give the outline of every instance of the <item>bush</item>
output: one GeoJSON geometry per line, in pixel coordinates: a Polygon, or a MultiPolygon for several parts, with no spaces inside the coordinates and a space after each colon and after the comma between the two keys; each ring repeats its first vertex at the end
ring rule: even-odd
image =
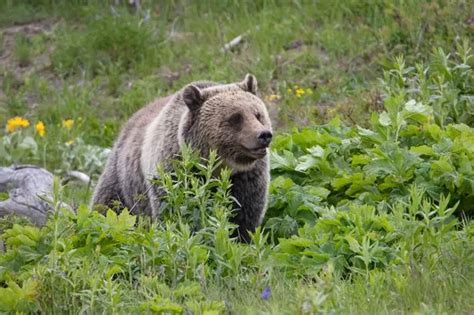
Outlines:
{"type": "MultiPolygon", "coordinates": [[[[434,204],[440,203],[440,196],[451,196],[451,206],[458,204],[457,213],[471,216],[474,212],[474,179],[472,170],[474,166],[474,130],[467,123],[472,123],[472,87],[464,83],[471,72],[471,67],[464,62],[473,58],[466,55],[459,64],[449,65],[450,79],[440,87],[426,82],[419,75],[410,79],[413,70],[404,66],[403,59],[398,57],[395,68],[386,72],[383,83],[386,93],[383,113],[372,113],[369,129],[345,126],[338,118],[325,125],[302,129],[276,138],[273,145],[271,195],[266,226],[281,236],[287,236],[296,232],[297,227],[312,222],[319,217],[324,206],[332,206],[341,211],[345,211],[353,204],[374,206],[379,211],[391,211],[391,205],[401,200],[407,202],[414,184],[424,190],[434,204]],[[427,95],[428,90],[433,94],[427,95]]],[[[444,80],[440,69],[434,67],[421,71],[427,80],[444,80]]],[[[435,60],[441,58],[438,51],[435,60]]]]}
{"type": "Polygon", "coordinates": [[[472,68],[474,61],[474,56],[467,40],[457,43],[455,55],[447,54],[440,48],[434,50],[430,63],[427,67],[421,63],[417,64],[413,67],[406,67],[404,59],[400,57],[396,58],[392,69],[385,71],[382,84],[387,95],[393,97],[399,96],[404,98],[413,99],[433,108],[433,116],[437,124],[441,126],[454,123],[463,123],[474,127],[474,78],[472,68]]]}
{"type": "Polygon", "coordinates": [[[223,310],[224,302],[206,300],[202,291],[206,283],[220,281],[229,278],[238,278],[247,271],[258,270],[260,263],[257,259],[266,239],[256,237],[256,248],[233,242],[230,236],[233,226],[227,219],[230,214],[231,199],[228,195],[230,172],[224,171],[220,179],[213,179],[212,175],[218,165],[215,153],[211,154],[209,162],[203,165],[196,155],[184,150],[182,164],[177,164],[174,174],[162,174],[161,182],[169,193],[162,208],[162,221],[158,224],[151,224],[145,220],[139,221],[126,210],[118,214],[109,209],[104,215],[80,205],[76,213],[60,208],[61,193],[56,185],[55,196],[56,212],[43,228],[14,224],[1,235],[7,245],[7,252],[0,256],[0,283],[4,284],[4,288],[0,288],[0,309],[4,311],[40,312],[73,311],[86,311],[93,312],[120,309],[130,312],[153,311],[181,312],[194,309],[223,310]]]}

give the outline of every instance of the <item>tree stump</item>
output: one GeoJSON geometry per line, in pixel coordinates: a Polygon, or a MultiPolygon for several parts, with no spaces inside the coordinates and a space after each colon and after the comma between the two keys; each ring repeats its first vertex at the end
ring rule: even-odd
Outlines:
{"type": "Polygon", "coordinates": [[[52,206],[47,200],[52,200],[53,178],[53,174],[39,167],[30,165],[19,165],[21,166],[0,167],[0,192],[4,198],[0,198],[0,218],[12,214],[28,218],[33,223],[40,226],[45,224],[48,212],[52,210],[52,206]]]}

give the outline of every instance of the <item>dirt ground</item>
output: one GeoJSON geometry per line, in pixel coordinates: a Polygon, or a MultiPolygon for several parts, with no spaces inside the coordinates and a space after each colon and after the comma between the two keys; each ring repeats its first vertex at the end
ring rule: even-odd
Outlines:
{"type": "Polygon", "coordinates": [[[53,74],[50,70],[51,64],[49,56],[52,50],[51,46],[48,45],[48,41],[52,36],[55,23],[48,21],[38,21],[26,24],[0,28],[0,100],[5,99],[5,80],[8,80],[12,88],[16,89],[24,84],[24,78],[33,73],[42,73],[47,78],[53,78],[53,74]],[[16,42],[18,37],[22,37],[26,38],[31,46],[31,57],[28,63],[22,65],[19,61],[15,51],[17,46],[16,42]],[[37,51],[34,51],[33,42],[35,37],[42,37],[45,42],[45,46],[37,51]]]}

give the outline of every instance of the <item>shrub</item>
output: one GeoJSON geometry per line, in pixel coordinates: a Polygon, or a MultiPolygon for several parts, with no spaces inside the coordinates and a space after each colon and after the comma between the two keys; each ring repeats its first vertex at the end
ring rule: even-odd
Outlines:
{"type": "Polygon", "coordinates": [[[0,308],[4,311],[42,312],[65,311],[108,311],[119,308],[131,312],[156,311],[182,312],[186,310],[223,310],[224,302],[206,300],[203,292],[208,282],[220,282],[227,278],[238,279],[242,273],[258,270],[261,262],[257,260],[267,238],[256,236],[255,248],[236,243],[229,236],[234,226],[228,222],[231,200],[228,194],[230,172],[224,171],[220,178],[214,179],[212,175],[218,166],[215,153],[211,154],[209,162],[205,163],[185,149],[182,162],[176,165],[174,172],[161,173],[161,184],[168,193],[163,204],[161,222],[152,224],[129,214],[127,208],[119,214],[109,210],[104,214],[89,210],[86,206],[80,206],[75,213],[60,207],[61,192],[56,182],[54,202],[56,211],[44,228],[16,224],[6,229],[2,236],[7,248],[6,253],[0,256],[0,282],[4,287],[0,289],[0,308]]]}
{"type": "MultiPolygon", "coordinates": [[[[378,211],[390,211],[390,206],[401,200],[407,201],[411,187],[415,184],[426,192],[427,196],[436,204],[440,202],[440,196],[451,195],[451,206],[459,202],[457,213],[471,216],[474,212],[474,179],[472,171],[474,166],[474,130],[470,127],[472,106],[471,87],[461,82],[471,74],[471,67],[463,61],[473,58],[468,56],[461,58],[463,63],[450,65],[450,78],[448,82],[438,87],[424,81],[419,77],[409,79],[412,70],[407,70],[402,59],[398,57],[395,69],[387,71],[383,83],[386,93],[383,113],[372,113],[369,129],[345,126],[340,120],[335,119],[326,125],[306,128],[276,137],[273,146],[271,195],[266,226],[281,236],[295,233],[298,226],[314,222],[315,218],[319,217],[324,206],[334,206],[340,211],[347,210],[349,205],[354,204],[375,206],[378,211]],[[453,98],[448,103],[446,97],[453,98]],[[433,92],[426,96],[427,91],[433,92]]],[[[428,80],[438,80],[443,77],[437,69],[422,71],[428,80]]],[[[439,51],[434,60],[440,59],[439,51]]]]}

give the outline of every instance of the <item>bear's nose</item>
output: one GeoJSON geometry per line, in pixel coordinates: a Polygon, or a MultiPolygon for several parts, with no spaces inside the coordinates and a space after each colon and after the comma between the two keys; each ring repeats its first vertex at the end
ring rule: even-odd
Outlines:
{"type": "Polygon", "coordinates": [[[269,131],[264,131],[260,133],[257,138],[259,143],[262,145],[266,147],[269,146],[270,143],[272,139],[272,133],[269,131]]]}

